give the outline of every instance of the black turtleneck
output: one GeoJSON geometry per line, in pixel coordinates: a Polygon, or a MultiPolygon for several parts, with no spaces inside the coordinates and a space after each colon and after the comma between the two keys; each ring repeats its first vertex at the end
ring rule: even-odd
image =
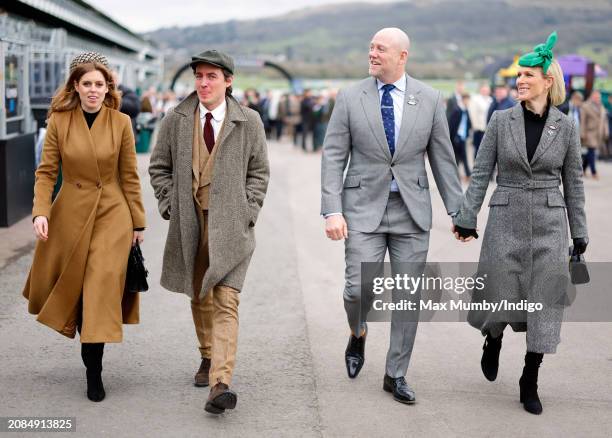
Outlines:
{"type": "Polygon", "coordinates": [[[94,113],[90,113],[83,110],[83,113],[87,123],[87,124],[90,130],[96,118],[100,111],[100,110],[94,113]]]}
{"type": "Polygon", "coordinates": [[[549,106],[547,106],[542,116],[532,112],[526,108],[525,102],[521,102],[523,110],[526,141],[526,148],[528,160],[530,162],[536,150],[541,138],[542,133],[544,129],[549,110],[549,106]]]}

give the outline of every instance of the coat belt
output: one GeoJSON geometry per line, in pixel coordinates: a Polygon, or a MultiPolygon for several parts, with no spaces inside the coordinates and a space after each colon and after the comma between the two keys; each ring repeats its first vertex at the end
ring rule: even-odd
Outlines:
{"type": "Polygon", "coordinates": [[[520,181],[514,181],[507,179],[498,177],[496,180],[498,186],[514,188],[517,188],[525,190],[546,189],[553,188],[557,188],[561,183],[559,179],[549,180],[539,180],[531,179],[520,181]]]}

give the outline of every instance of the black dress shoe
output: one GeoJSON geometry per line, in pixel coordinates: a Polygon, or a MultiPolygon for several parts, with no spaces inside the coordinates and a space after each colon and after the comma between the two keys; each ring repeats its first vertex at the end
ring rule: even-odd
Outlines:
{"type": "Polygon", "coordinates": [[[499,358],[502,342],[503,332],[499,337],[493,338],[488,333],[483,346],[483,352],[481,360],[481,368],[484,375],[487,380],[492,381],[496,380],[499,366],[499,358]]]}
{"type": "Polygon", "coordinates": [[[393,399],[401,403],[410,404],[414,404],[416,400],[414,391],[408,386],[404,377],[395,378],[385,375],[383,385],[384,390],[393,394],[393,399]]]}
{"type": "Polygon", "coordinates": [[[345,353],[345,360],[347,371],[349,378],[355,378],[359,373],[365,361],[365,344],[367,333],[367,326],[364,335],[358,338],[352,335],[350,337],[345,353]]]}

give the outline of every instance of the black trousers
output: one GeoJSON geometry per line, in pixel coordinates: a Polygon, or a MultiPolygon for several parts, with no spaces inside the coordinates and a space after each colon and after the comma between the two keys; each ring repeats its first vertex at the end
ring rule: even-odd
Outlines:
{"type": "Polygon", "coordinates": [[[463,164],[465,176],[470,177],[471,173],[467,159],[466,149],[466,145],[465,141],[458,137],[456,137],[453,142],[453,149],[455,154],[457,166],[463,164]]]}

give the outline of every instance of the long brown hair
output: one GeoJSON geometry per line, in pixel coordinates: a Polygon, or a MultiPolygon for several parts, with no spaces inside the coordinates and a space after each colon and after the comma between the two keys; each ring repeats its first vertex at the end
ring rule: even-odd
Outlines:
{"type": "Polygon", "coordinates": [[[70,74],[65,84],[56,93],[52,99],[50,107],[47,116],[48,119],[53,112],[61,112],[70,111],[80,105],[80,98],[74,86],[75,82],[79,82],[83,75],[96,70],[102,73],[105,79],[108,89],[103,102],[104,105],[112,109],[119,109],[121,102],[121,95],[117,89],[110,70],[100,63],[94,62],[86,62],[78,65],[70,74]]]}

